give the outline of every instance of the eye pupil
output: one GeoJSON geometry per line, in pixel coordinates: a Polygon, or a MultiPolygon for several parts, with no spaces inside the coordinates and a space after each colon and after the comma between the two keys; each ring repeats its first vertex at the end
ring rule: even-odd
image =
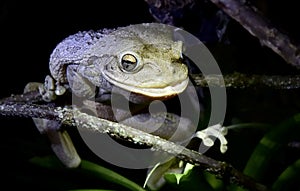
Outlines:
{"type": "Polygon", "coordinates": [[[137,61],[136,57],[131,54],[126,54],[122,57],[121,62],[122,69],[129,72],[135,69],[137,64],[137,61]]]}
{"type": "Polygon", "coordinates": [[[123,61],[123,63],[122,64],[124,69],[128,70],[132,70],[134,67],[134,65],[135,63],[128,61],[123,61]]]}

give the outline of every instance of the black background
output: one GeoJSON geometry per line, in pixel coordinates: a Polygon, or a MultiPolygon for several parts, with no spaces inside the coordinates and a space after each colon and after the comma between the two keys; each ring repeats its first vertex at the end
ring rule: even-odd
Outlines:
{"type": "MultiPolygon", "coordinates": [[[[24,1],[1,1],[0,32],[1,59],[0,80],[1,89],[0,94],[2,98],[15,94],[21,94],[26,84],[33,81],[40,82],[44,81],[45,75],[49,74],[48,62],[50,54],[57,44],[66,37],[79,31],[90,30],[96,30],[104,28],[113,28],[137,23],[150,22],[154,21],[149,13],[147,4],[143,1],[137,0],[133,1],[81,1],[77,2],[51,1],[30,2],[24,1]]],[[[44,171],[29,164],[28,161],[32,156],[43,156],[52,153],[49,143],[46,137],[39,134],[31,119],[22,119],[1,117],[0,127],[2,131],[0,136],[1,162],[1,171],[5,178],[1,180],[1,184],[6,185],[11,189],[16,188],[35,190],[41,189],[46,190],[70,189],[68,180],[74,185],[79,184],[84,185],[85,180],[78,177],[67,174],[59,175],[50,171],[44,171]],[[63,177],[67,179],[57,183],[55,177],[63,177]]],[[[131,170],[116,168],[119,173],[131,178],[142,185],[145,178],[146,172],[137,170],[131,170]],[[136,174],[141,172],[141,176],[136,174]]],[[[79,155],[93,155],[79,138],[78,148],[83,147],[84,152],[79,155]]],[[[111,168],[116,167],[106,163],[99,158],[99,161],[111,168]]],[[[102,184],[95,180],[95,185],[100,185],[102,184]]],[[[94,156],[97,162],[98,158],[94,156]]],[[[91,182],[89,179],[85,182],[91,182]]]]}
{"type": "MultiPolygon", "coordinates": [[[[45,76],[49,73],[48,64],[49,56],[57,43],[69,35],[83,30],[97,30],[103,28],[112,28],[136,23],[153,22],[153,18],[149,12],[147,4],[141,0],[119,1],[100,1],[96,3],[88,0],[77,2],[48,1],[32,2],[11,0],[13,1],[1,1],[0,30],[1,62],[0,76],[1,98],[16,94],[20,94],[27,83],[32,81],[43,82],[45,76]]],[[[45,177],[56,176],[56,173],[36,169],[26,163],[31,157],[49,154],[52,152],[45,137],[40,136],[31,119],[22,119],[1,117],[0,125],[1,131],[0,137],[1,161],[1,172],[7,178],[0,180],[12,188],[21,187],[33,190],[51,188],[51,179],[45,181],[45,177]]],[[[212,50],[223,71],[238,71],[246,73],[265,74],[294,74],[299,73],[295,68],[284,62],[281,58],[266,47],[262,47],[257,39],[249,34],[235,22],[231,22],[228,34],[231,44],[225,47],[212,46],[212,50]]],[[[300,107],[298,99],[299,91],[270,91],[252,89],[248,90],[228,90],[228,105],[227,122],[230,123],[235,118],[242,119],[246,121],[259,121],[276,123],[289,116],[298,112],[300,107]]],[[[290,2],[284,3],[280,1],[266,2],[267,7],[260,6],[276,25],[290,34],[295,40],[299,39],[297,7],[290,2]]],[[[121,169],[117,168],[118,172],[142,185],[145,177],[145,171],[121,169]]],[[[79,177],[67,177],[71,180],[81,181],[79,177]]],[[[87,149],[79,141],[78,146],[82,150],[87,149]]],[[[102,161],[107,167],[114,167],[102,161]]],[[[191,25],[198,25],[190,20],[191,25]]]]}

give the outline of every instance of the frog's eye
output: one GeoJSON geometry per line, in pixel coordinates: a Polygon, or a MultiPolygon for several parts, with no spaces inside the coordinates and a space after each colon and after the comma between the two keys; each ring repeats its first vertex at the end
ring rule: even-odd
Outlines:
{"type": "Polygon", "coordinates": [[[132,72],[136,69],[138,62],[137,57],[132,54],[128,53],[123,55],[120,62],[121,62],[121,69],[124,71],[128,72],[132,72]]]}

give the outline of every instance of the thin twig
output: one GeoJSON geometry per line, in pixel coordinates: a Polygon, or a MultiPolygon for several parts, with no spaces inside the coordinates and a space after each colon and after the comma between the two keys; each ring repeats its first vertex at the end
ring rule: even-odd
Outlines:
{"type": "Polygon", "coordinates": [[[299,46],[292,41],[289,36],[285,34],[271,24],[271,22],[260,13],[255,7],[246,5],[245,4],[246,1],[236,0],[210,0],[215,4],[221,9],[238,22],[251,34],[259,39],[262,44],[270,48],[284,59],[288,63],[300,69],[300,55],[299,46]]]}
{"type": "Polygon", "coordinates": [[[41,94],[40,95],[39,91],[32,91],[18,95],[17,93],[17,95],[13,94],[9,97],[8,97],[1,99],[0,98],[0,103],[7,102],[33,102],[31,101],[36,102],[43,101],[41,94]]]}
{"type": "Polygon", "coordinates": [[[208,171],[222,178],[229,178],[230,182],[241,186],[251,190],[258,190],[256,191],[268,190],[265,186],[259,183],[255,182],[252,178],[245,175],[240,172],[227,163],[218,161],[201,154],[195,151],[190,150],[182,146],[158,137],[128,126],[96,117],[83,113],[78,110],[74,109],[58,107],[51,107],[43,105],[31,104],[20,102],[2,102],[0,105],[0,115],[4,116],[23,117],[27,118],[36,117],[60,121],[61,122],[66,125],[85,129],[96,133],[107,133],[126,140],[136,143],[152,147],[155,150],[162,151],[195,165],[200,165],[208,171]]]}
{"type": "MultiPolygon", "coordinates": [[[[262,44],[272,49],[276,53],[282,57],[286,62],[300,69],[300,54],[299,45],[294,42],[287,34],[285,34],[277,28],[265,17],[260,13],[258,9],[253,6],[245,3],[249,1],[241,0],[209,0],[216,5],[241,25],[252,35],[258,38],[261,43],[262,44]]],[[[145,0],[148,4],[151,9],[155,8],[160,11],[158,11],[151,13],[152,15],[157,21],[168,24],[174,24],[174,19],[172,14],[175,10],[179,10],[198,1],[196,0],[185,0],[181,1],[175,0],[145,0]]]]}
{"type": "Polygon", "coordinates": [[[264,87],[275,89],[282,89],[280,90],[289,89],[300,89],[300,75],[287,75],[283,76],[275,75],[271,76],[263,75],[252,75],[237,73],[227,74],[223,76],[219,75],[210,75],[204,76],[197,74],[191,74],[190,76],[193,80],[197,86],[203,87],[214,86],[220,87],[224,86],[228,88],[237,88],[241,89],[246,88],[266,88],[264,87]],[[224,84],[223,82],[224,79],[224,84]]]}

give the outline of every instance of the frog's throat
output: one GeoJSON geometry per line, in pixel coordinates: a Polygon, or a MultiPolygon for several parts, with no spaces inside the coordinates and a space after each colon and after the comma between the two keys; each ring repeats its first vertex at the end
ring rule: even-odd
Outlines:
{"type": "Polygon", "coordinates": [[[127,91],[140,94],[151,97],[166,97],[178,94],[183,92],[186,88],[189,82],[189,78],[187,76],[187,78],[180,82],[173,85],[171,85],[163,87],[146,87],[148,88],[143,87],[131,86],[130,85],[121,83],[113,79],[109,78],[108,81],[114,85],[127,91]]]}

